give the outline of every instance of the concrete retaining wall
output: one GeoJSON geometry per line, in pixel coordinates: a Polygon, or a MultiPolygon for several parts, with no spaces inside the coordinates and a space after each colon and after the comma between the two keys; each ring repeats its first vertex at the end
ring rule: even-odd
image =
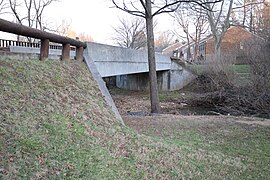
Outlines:
{"type": "Polygon", "coordinates": [[[167,90],[177,90],[181,89],[188,84],[197,77],[190,71],[184,68],[176,62],[172,61],[172,63],[170,72],[169,89],[167,90]]]}
{"type": "MultiPolygon", "coordinates": [[[[188,84],[194,79],[197,77],[194,74],[180,65],[179,64],[172,61],[171,68],[170,70],[157,72],[157,75],[158,87],[160,91],[170,91],[177,90],[181,89],[188,84]]],[[[142,90],[144,91],[149,90],[149,74],[147,73],[141,73],[139,74],[120,75],[116,77],[116,85],[118,88],[130,90],[142,90]]]]}
{"type": "Polygon", "coordinates": [[[0,52],[0,60],[7,60],[5,59],[13,60],[38,60],[39,58],[39,54],[22,53],[16,53],[4,52],[0,52]]]}
{"type": "MultiPolygon", "coordinates": [[[[27,47],[13,46],[8,47],[10,48],[10,52],[13,53],[30,54],[40,54],[40,48],[27,47]]],[[[60,58],[62,54],[62,50],[53,49],[49,49],[49,58],[52,59],[58,59],[60,58]]],[[[75,51],[70,51],[70,55],[71,59],[75,59],[74,58],[76,55],[75,51]]]]}

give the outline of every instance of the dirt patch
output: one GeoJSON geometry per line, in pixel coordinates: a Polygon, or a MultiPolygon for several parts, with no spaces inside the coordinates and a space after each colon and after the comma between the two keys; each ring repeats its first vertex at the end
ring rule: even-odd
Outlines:
{"type": "Polygon", "coordinates": [[[270,120],[257,121],[255,120],[250,121],[240,120],[236,120],[236,122],[241,123],[247,124],[250,125],[259,125],[266,126],[270,126],[270,120]]]}
{"type": "MultiPolygon", "coordinates": [[[[197,95],[193,93],[186,93],[180,92],[164,92],[160,93],[160,99],[161,112],[162,114],[185,115],[189,116],[190,115],[218,115],[219,113],[212,108],[200,106],[201,107],[193,107],[191,104],[187,103],[187,100],[197,95]]],[[[111,92],[112,97],[121,115],[127,115],[131,112],[143,112],[146,114],[150,114],[151,105],[149,97],[148,92],[129,91],[116,89],[112,89],[111,92]]]]}
{"type": "Polygon", "coordinates": [[[129,95],[119,94],[121,95],[113,94],[112,96],[115,103],[121,115],[127,115],[128,112],[136,112],[140,111],[149,113],[150,107],[150,103],[149,99],[146,94],[143,93],[139,94],[141,93],[131,92],[133,93],[129,95]]]}
{"type": "Polygon", "coordinates": [[[174,123],[174,121],[179,121],[193,123],[213,123],[222,125],[226,125],[232,123],[240,123],[250,125],[255,125],[270,126],[270,120],[251,117],[233,116],[227,115],[222,115],[210,109],[202,107],[190,107],[189,104],[186,104],[187,100],[195,94],[191,92],[185,92],[163,93],[162,96],[164,100],[160,103],[161,105],[162,114],[159,116],[149,116],[150,112],[150,100],[147,92],[130,91],[120,90],[116,90],[114,89],[111,93],[117,107],[124,120],[125,124],[139,131],[139,132],[146,126],[150,126],[154,125],[158,129],[163,128],[163,123],[174,123]],[[136,115],[138,112],[145,115],[136,115]]]}

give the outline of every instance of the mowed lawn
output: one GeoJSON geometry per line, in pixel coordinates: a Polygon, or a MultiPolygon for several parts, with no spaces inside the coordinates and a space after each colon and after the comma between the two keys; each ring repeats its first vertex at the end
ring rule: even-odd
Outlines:
{"type": "MultiPolygon", "coordinates": [[[[184,116],[164,115],[160,117],[135,117],[127,116],[124,118],[127,125],[132,128],[136,129],[140,133],[152,137],[157,140],[171,145],[182,146],[187,146],[196,151],[192,156],[201,157],[205,161],[193,161],[194,165],[201,169],[201,172],[207,174],[209,170],[206,164],[209,163],[215,159],[228,165],[231,169],[224,170],[224,169],[216,163],[216,168],[220,174],[220,178],[227,176],[226,173],[230,173],[234,174],[237,169],[241,171],[237,179],[270,179],[270,120],[253,118],[222,116],[184,116]],[[203,157],[202,154],[207,155],[207,157],[203,157]],[[225,159],[225,157],[230,157],[229,159],[225,159]]],[[[209,179],[216,179],[209,176],[209,179]]]]}

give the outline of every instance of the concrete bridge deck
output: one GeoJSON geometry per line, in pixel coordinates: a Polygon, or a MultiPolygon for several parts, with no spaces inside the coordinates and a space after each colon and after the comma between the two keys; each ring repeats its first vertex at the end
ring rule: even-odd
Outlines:
{"type": "MultiPolygon", "coordinates": [[[[91,42],[87,42],[87,49],[88,50],[84,52],[84,56],[86,56],[86,52],[90,55],[96,66],[99,72],[102,77],[107,77],[119,75],[123,75],[141,73],[147,72],[149,71],[147,54],[147,50],[137,50],[119,47],[108,45],[91,42]]],[[[158,71],[170,70],[171,66],[171,60],[170,58],[159,53],[156,53],[156,67],[158,71]]],[[[10,46],[10,52],[18,53],[22,53],[39,54],[39,48],[27,47],[14,46],[10,46]]],[[[54,59],[58,56],[60,56],[62,51],[54,49],[50,49],[49,52],[50,56],[48,57],[54,59]]],[[[74,57],[75,55],[75,51],[71,51],[69,56],[74,57]]]]}
{"type": "MultiPolygon", "coordinates": [[[[95,63],[99,72],[102,77],[106,77],[120,75],[134,74],[146,72],[149,72],[147,53],[147,50],[136,50],[119,47],[89,42],[87,46],[88,51],[87,51],[95,63]]],[[[170,58],[159,53],[156,53],[156,67],[158,71],[170,70],[171,66],[171,60],[170,58]]]]}

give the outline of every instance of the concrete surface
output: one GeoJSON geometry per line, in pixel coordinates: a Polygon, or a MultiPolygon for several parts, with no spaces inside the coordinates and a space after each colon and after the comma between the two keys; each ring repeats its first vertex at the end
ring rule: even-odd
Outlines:
{"type": "Polygon", "coordinates": [[[170,73],[168,90],[172,91],[173,90],[177,90],[181,89],[188,84],[197,77],[190,71],[182,67],[181,65],[174,61],[172,61],[170,73]]]}
{"type": "Polygon", "coordinates": [[[99,89],[100,89],[102,94],[105,98],[105,100],[107,103],[112,109],[116,117],[119,121],[121,123],[124,125],[124,123],[120,114],[106,86],[106,85],[97,69],[95,64],[91,56],[90,55],[89,47],[87,47],[84,51],[84,55],[85,61],[87,65],[90,72],[91,72],[92,76],[97,83],[98,83],[99,89]]]}
{"type": "MultiPolygon", "coordinates": [[[[149,71],[147,54],[147,50],[136,50],[125,48],[107,45],[90,42],[87,45],[89,52],[89,54],[94,61],[96,65],[98,70],[102,77],[116,76],[117,75],[131,74],[147,72],[149,71]]],[[[156,53],[156,63],[157,71],[170,70],[171,62],[170,58],[159,53],[156,53]]]]}
{"type": "MultiPolygon", "coordinates": [[[[10,52],[13,53],[21,53],[36,54],[40,54],[40,48],[27,47],[13,46],[8,47],[10,48],[10,52]]],[[[62,50],[53,49],[49,49],[49,58],[53,58],[60,57],[62,54],[62,50]]],[[[71,59],[74,59],[75,55],[76,57],[76,52],[74,51],[70,51],[70,55],[71,59]]]]}

